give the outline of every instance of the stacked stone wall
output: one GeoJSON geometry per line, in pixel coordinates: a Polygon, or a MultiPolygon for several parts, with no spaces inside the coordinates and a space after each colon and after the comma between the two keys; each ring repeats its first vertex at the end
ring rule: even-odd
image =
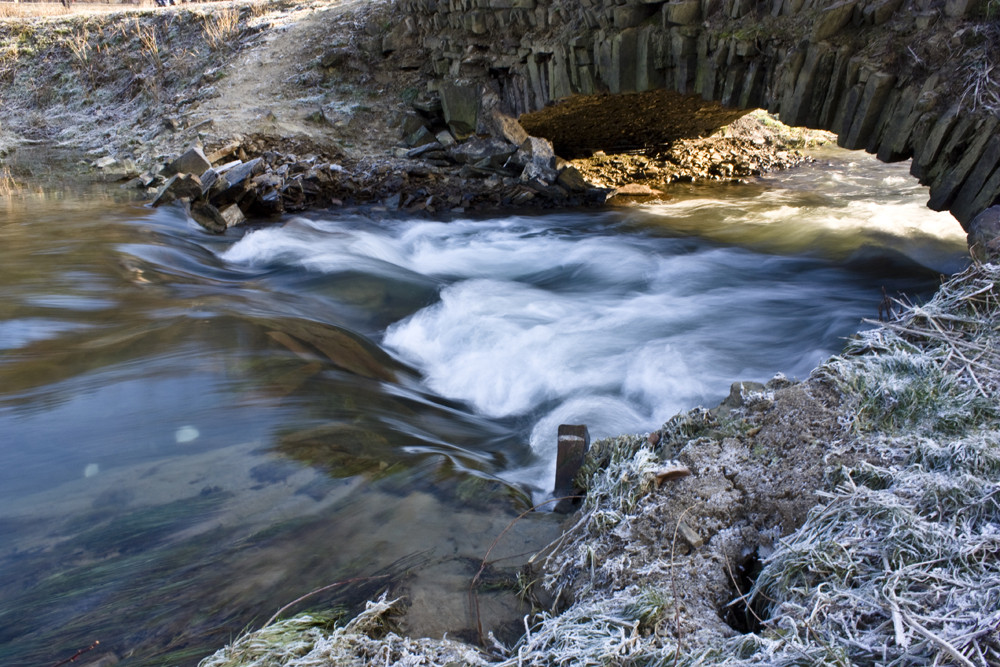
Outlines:
{"type": "Polygon", "coordinates": [[[768,108],[788,124],[834,131],[845,148],[867,150],[886,162],[913,158],[911,172],[931,189],[930,207],[951,210],[963,224],[1000,199],[1000,139],[997,114],[960,95],[953,74],[963,38],[996,39],[999,27],[992,31],[983,14],[987,4],[981,0],[606,0],[398,0],[405,19],[393,34],[424,50],[424,59],[439,80],[479,82],[493,88],[502,110],[518,117],[583,96],[667,90],[719,103],[730,109],[768,108]]]}

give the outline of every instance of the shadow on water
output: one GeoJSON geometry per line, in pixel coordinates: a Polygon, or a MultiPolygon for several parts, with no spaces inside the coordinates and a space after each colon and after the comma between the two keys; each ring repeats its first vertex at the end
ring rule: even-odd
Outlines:
{"type": "MultiPolygon", "coordinates": [[[[191,665],[247,627],[256,627],[287,602],[335,582],[351,582],[311,597],[289,610],[352,608],[383,590],[405,596],[410,606],[401,630],[421,635],[475,637],[467,590],[490,543],[530,501],[548,496],[557,424],[587,422],[595,436],[654,429],[678,410],[723,398],[731,381],[807,373],[876,311],[882,288],[925,294],[956,255],[954,238],[932,240],[869,223],[892,216],[916,220],[918,193],[860,167],[816,171],[834,176],[817,192],[814,173],[741,189],[694,188],[674,200],[627,210],[452,220],[375,219],[358,214],[289,218],[276,225],[212,237],[176,209],[150,210],[100,190],[83,195],[45,194],[4,201],[0,274],[0,536],[0,664],[51,666],[100,639],[100,651],[134,665],[191,665]],[[858,236],[851,220],[864,212],[873,234],[858,236]]],[[[511,568],[557,535],[557,519],[543,513],[518,523],[490,557],[511,568]]],[[[511,639],[525,610],[511,594],[496,592],[482,598],[483,625],[511,639]]]]}

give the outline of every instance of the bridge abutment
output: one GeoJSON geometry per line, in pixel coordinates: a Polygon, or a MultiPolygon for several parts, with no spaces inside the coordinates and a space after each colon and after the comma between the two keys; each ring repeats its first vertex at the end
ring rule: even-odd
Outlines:
{"type": "Polygon", "coordinates": [[[505,112],[522,118],[526,127],[572,153],[595,148],[635,147],[702,135],[755,108],[768,108],[787,124],[833,131],[844,148],[867,150],[886,162],[913,158],[911,173],[931,188],[930,207],[950,211],[965,225],[979,212],[1000,201],[999,61],[996,80],[991,78],[992,56],[1000,60],[1000,24],[984,16],[988,3],[978,0],[673,0],[399,0],[407,19],[394,30],[387,52],[402,44],[421,51],[437,79],[475,82],[493,90],[505,112]]]}

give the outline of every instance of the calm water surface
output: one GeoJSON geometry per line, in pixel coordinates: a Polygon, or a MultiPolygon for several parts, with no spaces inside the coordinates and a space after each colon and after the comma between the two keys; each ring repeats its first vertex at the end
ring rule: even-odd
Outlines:
{"type": "MultiPolygon", "coordinates": [[[[357,602],[390,584],[413,603],[410,632],[467,634],[472,626],[465,591],[491,541],[529,500],[549,494],[557,424],[587,423],[594,437],[655,429],[679,410],[720,400],[734,380],[765,380],[778,372],[802,378],[876,312],[883,291],[927,296],[943,273],[962,267],[965,240],[953,218],[923,209],[926,196],[900,165],[879,165],[867,156],[826,150],[815,164],[747,186],[684,186],[668,201],[616,210],[437,220],[381,217],[360,211],[290,217],[270,226],[209,236],[176,208],[153,210],[90,191],[81,195],[46,192],[0,199],[0,665],[52,665],[99,640],[86,659],[112,653],[126,665],[189,665],[302,594],[337,581],[351,582],[295,608],[357,602]]],[[[529,553],[554,534],[555,520],[525,521],[491,558],[529,553]]],[[[516,604],[497,598],[484,606],[487,623],[517,617],[516,604]]]]}

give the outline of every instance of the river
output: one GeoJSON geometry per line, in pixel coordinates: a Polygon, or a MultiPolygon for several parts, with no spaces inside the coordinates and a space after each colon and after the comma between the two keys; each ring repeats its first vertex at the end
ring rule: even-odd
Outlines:
{"type": "MultiPolygon", "coordinates": [[[[389,586],[413,604],[404,631],[474,638],[466,590],[489,546],[519,511],[550,496],[557,425],[587,423],[593,438],[655,429],[679,410],[718,403],[734,380],[766,380],[777,373],[802,379],[877,312],[884,293],[920,299],[965,262],[964,234],[952,217],[924,209],[927,193],[908,176],[906,164],[884,165],[863,154],[823,149],[812,164],[741,186],[677,185],[668,200],[614,209],[427,219],[363,210],[312,213],[216,236],[205,233],[177,208],[150,209],[109,188],[43,189],[5,195],[0,202],[0,600],[0,665],[54,665],[85,649],[77,664],[110,653],[127,665],[190,665],[308,591],[344,582],[294,607],[353,605],[389,586]]],[[[519,523],[489,558],[517,562],[557,533],[557,516],[540,513],[519,523]]],[[[483,601],[484,623],[516,633],[517,603],[499,594],[483,601]]]]}

